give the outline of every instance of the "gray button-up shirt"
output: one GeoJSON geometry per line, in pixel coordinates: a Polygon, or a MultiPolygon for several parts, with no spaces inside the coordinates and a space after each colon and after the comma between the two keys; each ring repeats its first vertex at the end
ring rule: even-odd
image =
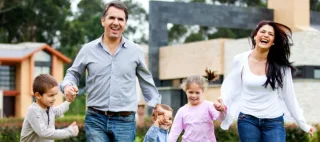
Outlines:
{"type": "Polygon", "coordinates": [[[161,102],[161,97],[154,83],[152,75],[148,70],[145,63],[144,52],[137,44],[123,37],[120,44],[113,57],[104,43],[103,45],[102,36],[101,37],[91,42],[84,45],[79,52],[71,67],[67,71],[66,75],[63,81],[60,85],[60,89],[63,93],[63,88],[67,85],[78,85],[81,77],[86,69],[88,74],[86,80],[86,90],[88,93],[86,105],[102,111],[112,111],[116,112],[123,111],[136,111],[138,103],[136,91],[136,76],[138,79],[143,95],[149,106],[154,107],[156,104],[161,102]]]}

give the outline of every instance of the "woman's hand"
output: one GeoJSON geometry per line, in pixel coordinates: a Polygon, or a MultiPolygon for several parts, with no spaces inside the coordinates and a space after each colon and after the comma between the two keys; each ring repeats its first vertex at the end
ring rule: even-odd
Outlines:
{"type": "Polygon", "coordinates": [[[222,102],[222,98],[218,98],[214,103],[214,106],[216,110],[221,111],[225,111],[225,106],[222,102]]]}
{"type": "Polygon", "coordinates": [[[308,135],[309,133],[312,137],[315,131],[315,128],[313,127],[311,127],[308,133],[308,135]]]}

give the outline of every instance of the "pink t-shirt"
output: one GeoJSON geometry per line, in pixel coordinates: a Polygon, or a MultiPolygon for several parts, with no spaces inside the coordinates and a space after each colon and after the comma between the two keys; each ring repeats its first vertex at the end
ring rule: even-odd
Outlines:
{"type": "Polygon", "coordinates": [[[176,142],[178,138],[182,131],[184,129],[184,133],[182,137],[182,142],[216,142],[216,139],[214,133],[214,129],[213,120],[223,120],[225,116],[225,113],[221,113],[215,109],[212,102],[204,100],[202,103],[197,106],[195,106],[185,105],[179,109],[174,119],[174,121],[171,130],[169,134],[169,142],[176,142]]]}

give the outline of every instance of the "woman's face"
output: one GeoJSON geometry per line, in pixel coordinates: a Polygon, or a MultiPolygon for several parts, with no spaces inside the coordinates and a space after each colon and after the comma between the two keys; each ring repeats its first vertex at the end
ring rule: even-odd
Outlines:
{"type": "Polygon", "coordinates": [[[272,26],[268,25],[265,25],[263,26],[259,29],[257,33],[254,37],[255,43],[256,43],[255,47],[266,49],[270,49],[270,48],[274,43],[275,34],[274,33],[274,28],[272,26]]]}

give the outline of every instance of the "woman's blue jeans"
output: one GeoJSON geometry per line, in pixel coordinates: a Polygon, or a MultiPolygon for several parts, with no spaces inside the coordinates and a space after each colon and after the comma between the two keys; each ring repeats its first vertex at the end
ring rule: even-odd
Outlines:
{"type": "Polygon", "coordinates": [[[240,141],[243,142],[285,142],[285,137],[286,135],[284,125],[284,121],[283,116],[282,116],[275,118],[270,118],[262,119],[255,117],[251,115],[240,113],[238,119],[237,126],[238,124],[238,132],[240,137],[240,141]]]}

